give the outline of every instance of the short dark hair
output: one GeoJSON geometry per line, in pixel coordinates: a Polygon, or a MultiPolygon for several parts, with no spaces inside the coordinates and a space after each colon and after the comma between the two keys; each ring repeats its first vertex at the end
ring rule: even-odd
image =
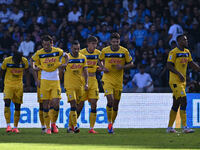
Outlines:
{"type": "Polygon", "coordinates": [[[53,42],[53,38],[49,35],[45,35],[42,37],[42,41],[48,41],[53,42]]]}
{"type": "Polygon", "coordinates": [[[89,36],[87,39],[87,43],[94,42],[98,42],[98,41],[97,37],[93,36],[89,36]]]}
{"type": "Polygon", "coordinates": [[[120,37],[119,33],[115,32],[113,34],[112,32],[110,39],[120,39],[120,37]]]}
{"type": "Polygon", "coordinates": [[[17,64],[21,64],[19,63],[23,60],[22,59],[23,54],[21,52],[15,51],[13,53],[13,58],[12,58],[14,63],[17,64]]]}
{"type": "Polygon", "coordinates": [[[185,34],[181,34],[176,37],[177,43],[180,39],[181,38],[183,37],[186,36],[185,34]]]}
{"type": "Polygon", "coordinates": [[[80,44],[78,40],[74,40],[72,43],[72,45],[76,45],[80,44]]]}

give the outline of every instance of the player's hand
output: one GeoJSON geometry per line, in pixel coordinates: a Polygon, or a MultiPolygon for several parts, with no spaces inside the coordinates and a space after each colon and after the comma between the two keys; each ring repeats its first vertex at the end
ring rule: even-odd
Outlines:
{"type": "Polygon", "coordinates": [[[88,84],[85,84],[84,89],[86,91],[88,91],[88,84]]]}
{"type": "Polygon", "coordinates": [[[110,71],[108,69],[104,67],[103,69],[102,67],[102,71],[104,71],[104,73],[108,73],[110,71]]]}
{"type": "Polygon", "coordinates": [[[38,67],[36,66],[32,68],[34,69],[32,70],[37,71],[38,71],[42,70],[38,67]]]}
{"type": "Polygon", "coordinates": [[[180,73],[178,75],[179,77],[181,82],[184,82],[185,80],[184,76],[180,73]]]}
{"type": "Polygon", "coordinates": [[[36,86],[40,88],[40,80],[37,80],[36,84],[38,85],[36,86]]]}
{"type": "Polygon", "coordinates": [[[117,70],[122,70],[123,68],[123,66],[119,64],[117,64],[116,67],[117,70]]]}

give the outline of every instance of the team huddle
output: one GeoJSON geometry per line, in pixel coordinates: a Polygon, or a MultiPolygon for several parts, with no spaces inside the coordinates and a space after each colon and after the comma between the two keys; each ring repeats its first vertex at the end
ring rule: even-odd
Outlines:
{"type": "MultiPolygon", "coordinates": [[[[103,72],[102,82],[105,95],[107,98],[107,106],[106,106],[108,122],[108,133],[114,133],[113,125],[118,113],[118,108],[122,91],[124,69],[128,69],[134,66],[132,57],[130,55],[128,50],[120,45],[120,35],[117,33],[112,33],[110,40],[111,45],[104,48],[100,51],[96,49],[98,40],[94,35],[87,38],[87,48],[80,50],[80,45],[78,41],[73,41],[71,48],[71,53],[66,53],[59,48],[53,47],[53,41],[51,37],[47,35],[42,38],[42,44],[43,48],[37,51],[31,58],[30,63],[34,71],[34,76],[37,81],[37,90],[39,106],[39,116],[42,128],[42,132],[48,134],[59,132],[56,122],[59,114],[59,107],[61,96],[60,80],[64,77],[64,87],[66,92],[67,98],[71,108],[69,116],[68,133],[79,133],[80,129],[77,125],[77,121],[84,105],[84,101],[88,100],[91,104],[90,121],[90,126],[89,133],[97,133],[94,129],[96,118],[96,114],[97,102],[99,98],[99,94],[98,83],[96,77],[96,70],[103,72]]],[[[28,70],[28,61],[21,53],[15,52],[13,56],[5,58],[1,68],[5,71],[4,90],[4,100],[5,104],[4,113],[7,125],[6,132],[12,132],[19,133],[18,126],[20,115],[20,108],[23,101],[23,84],[22,80],[24,71],[28,70]],[[14,127],[12,130],[10,123],[10,104],[12,100],[15,105],[14,122],[14,127]]],[[[195,131],[186,127],[186,106],[187,104],[185,90],[185,74],[188,62],[194,70],[195,69],[199,71],[199,66],[193,62],[189,50],[185,49],[186,44],[182,41],[186,40],[184,35],[183,35],[178,38],[179,47],[170,52],[168,60],[168,67],[170,71],[170,85],[173,92],[173,105],[170,114],[170,119],[167,132],[176,132],[176,130],[172,128],[179,105],[181,110],[181,117],[183,124],[185,133],[191,133],[195,131]]]]}

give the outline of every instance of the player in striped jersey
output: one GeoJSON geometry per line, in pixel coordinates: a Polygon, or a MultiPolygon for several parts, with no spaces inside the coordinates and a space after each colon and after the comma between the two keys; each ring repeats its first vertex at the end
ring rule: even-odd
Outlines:
{"type": "Polygon", "coordinates": [[[133,62],[128,50],[120,45],[120,35],[117,33],[112,33],[110,41],[111,45],[104,48],[103,48],[99,58],[103,61],[104,65],[104,73],[102,78],[104,91],[107,98],[107,105],[106,110],[107,108],[108,126],[108,133],[112,133],[114,132],[113,127],[113,123],[114,123],[117,116],[118,111],[118,107],[121,96],[122,89],[123,83],[123,77],[124,69],[127,69],[133,66],[133,62]]]}
{"type": "Polygon", "coordinates": [[[98,64],[99,59],[100,51],[96,49],[98,41],[97,37],[91,36],[87,38],[87,48],[82,49],[80,52],[81,54],[85,55],[87,59],[88,71],[89,76],[88,79],[88,90],[83,92],[83,98],[82,96],[83,101],[80,102],[77,108],[77,112],[78,116],[79,116],[84,105],[84,101],[87,100],[88,100],[91,105],[90,120],[90,128],[89,133],[98,133],[93,129],[96,121],[96,112],[97,102],[99,98],[99,94],[98,83],[96,77],[96,72],[98,67],[97,63],[98,64]]]}
{"type": "Polygon", "coordinates": [[[23,80],[22,82],[24,70],[27,70],[28,68],[28,60],[24,57],[22,57],[22,54],[18,52],[14,52],[14,55],[9,57],[5,58],[2,64],[1,69],[5,72],[4,87],[4,92],[3,90],[4,96],[5,107],[4,110],[4,115],[6,120],[7,126],[6,132],[10,132],[19,133],[18,127],[18,123],[20,118],[20,111],[21,105],[23,102],[23,80]],[[11,101],[13,102],[15,106],[14,121],[14,129],[11,128],[10,123],[10,117],[11,113],[10,108],[11,101]]]}

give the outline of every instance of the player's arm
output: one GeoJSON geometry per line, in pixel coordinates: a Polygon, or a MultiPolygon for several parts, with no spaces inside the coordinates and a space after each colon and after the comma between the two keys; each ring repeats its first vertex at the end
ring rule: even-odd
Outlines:
{"type": "Polygon", "coordinates": [[[190,67],[194,70],[198,72],[200,71],[200,66],[196,63],[193,61],[191,61],[188,63],[190,67]]]}
{"type": "Polygon", "coordinates": [[[124,65],[119,65],[121,64],[116,65],[116,66],[118,70],[125,69],[129,69],[134,67],[134,66],[133,62],[129,62],[131,63],[128,63],[124,65]]]}
{"type": "Polygon", "coordinates": [[[62,65],[61,63],[60,67],[63,68],[67,66],[69,61],[69,55],[66,53],[63,54],[64,62],[62,59],[62,65]]]}
{"type": "Polygon", "coordinates": [[[84,67],[83,70],[85,81],[85,83],[84,87],[87,92],[88,88],[88,67],[84,67]]]}
{"type": "Polygon", "coordinates": [[[99,67],[98,70],[101,71],[105,71],[103,72],[108,73],[110,71],[105,67],[104,63],[105,65],[105,61],[104,60],[100,61],[102,60],[98,60],[98,63],[97,63],[99,67]]]}
{"type": "Polygon", "coordinates": [[[167,62],[167,66],[168,70],[177,75],[177,77],[178,75],[181,81],[182,82],[186,81],[185,80],[184,76],[179,72],[175,69],[174,65],[175,64],[171,62],[167,62]]]}

